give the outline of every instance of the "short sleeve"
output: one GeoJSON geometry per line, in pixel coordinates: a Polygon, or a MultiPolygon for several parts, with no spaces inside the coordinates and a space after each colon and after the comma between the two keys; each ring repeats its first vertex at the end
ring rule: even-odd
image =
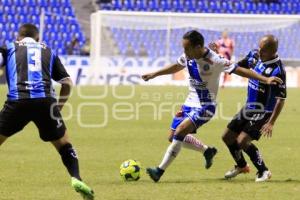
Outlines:
{"type": "Polygon", "coordinates": [[[177,63],[180,65],[185,67],[187,62],[187,59],[185,54],[184,53],[177,59],[177,63]]]}
{"type": "Polygon", "coordinates": [[[52,79],[58,82],[59,82],[65,79],[66,78],[70,77],[65,68],[61,62],[58,56],[54,55],[53,56],[53,64],[52,79]]]}
{"type": "Polygon", "coordinates": [[[237,62],[237,64],[239,67],[248,68],[246,69],[254,68],[256,65],[259,59],[259,57],[258,50],[256,49],[252,50],[246,55],[246,57],[241,60],[237,62]]]}
{"type": "Polygon", "coordinates": [[[286,76],[285,71],[279,71],[279,73],[273,75],[280,78],[283,82],[282,84],[274,85],[272,86],[275,93],[275,97],[277,98],[284,99],[287,97],[286,80],[286,76]]]}

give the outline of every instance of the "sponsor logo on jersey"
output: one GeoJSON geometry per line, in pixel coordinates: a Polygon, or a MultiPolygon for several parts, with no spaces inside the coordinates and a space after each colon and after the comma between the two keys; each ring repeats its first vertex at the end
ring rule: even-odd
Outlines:
{"type": "Polygon", "coordinates": [[[206,89],[207,83],[208,82],[201,82],[194,79],[190,78],[190,84],[193,88],[203,90],[201,89],[206,89]]]}
{"type": "Polygon", "coordinates": [[[251,81],[249,81],[249,84],[248,84],[251,89],[264,93],[265,93],[265,89],[264,89],[260,87],[258,87],[260,86],[256,84],[251,81]]]}
{"type": "Polygon", "coordinates": [[[269,75],[272,71],[274,69],[270,68],[268,68],[265,70],[265,74],[269,75]]]}

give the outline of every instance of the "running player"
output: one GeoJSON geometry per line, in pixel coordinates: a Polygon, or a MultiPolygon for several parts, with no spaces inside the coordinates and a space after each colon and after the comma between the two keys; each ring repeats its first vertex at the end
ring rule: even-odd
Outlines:
{"type": "Polygon", "coordinates": [[[266,35],[259,41],[259,50],[253,50],[242,60],[237,64],[246,68],[252,68],[257,73],[267,77],[276,76],[283,80],[282,84],[271,86],[259,81],[252,79],[249,80],[248,89],[248,94],[247,103],[228,125],[223,136],[223,140],[227,146],[237,165],[225,174],[226,179],[232,178],[242,173],[248,173],[250,169],[245,160],[243,155],[242,150],[249,156],[252,162],[258,170],[255,182],[261,182],[266,181],[271,178],[271,173],[266,166],[258,148],[251,142],[254,140],[258,140],[263,135],[268,137],[272,136],[273,127],[284,105],[286,94],[286,77],[285,70],[282,63],[277,54],[278,44],[278,40],[272,35],[266,35]]]}
{"type": "Polygon", "coordinates": [[[213,158],[217,151],[214,147],[209,147],[189,133],[195,133],[198,128],[210,120],[214,115],[216,107],[216,97],[218,89],[220,73],[224,71],[237,74],[241,76],[257,79],[268,84],[275,84],[275,82],[281,82],[280,78],[274,77],[267,78],[252,71],[238,66],[223,58],[218,55],[204,46],[204,37],[197,31],[193,30],[184,34],[182,42],[184,53],[178,58],[177,63],[166,67],[161,70],[151,73],[143,75],[142,78],[147,81],[161,75],[172,74],[184,69],[186,67],[188,70],[190,77],[190,92],[184,104],[180,113],[174,117],[170,132],[170,139],[171,143],[168,148],[160,165],[154,168],[147,168],[147,172],[153,181],[157,182],[161,177],[167,168],[173,161],[180,151],[182,146],[195,150],[203,152],[206,162],[206,169],[211,166],[213,158]]]}
{"type": "Polygon", "coordinates": [[[74,148],[73,148],[67,133],[65,125],[61,117],[60,111],[67,100],[70,94],[72,82],[69,76],[61,62],[58,56],[53,53],[53,51],[44,44],[38,42],[39,32],[36,26],[29,24],[25,24],[20,27],[17,41],[10,43],[6,46],[0,49],[0,65],[6,65],[6,76],[8,87],[7,101],[5,103],[3,108],[0,113],[0,145],[4,143],[7,138],[22,130],[32,120],[39,130],[40,138],[44,141],[50,141],[60,154],[63,163],[67,169],[71,177],[71,183],[74,189],[82,195],[84,199],[93,200],[94,196],[92,189],[84,183],[80,177],[78,159],[74,148]],[[55,80],[62,85],[58,102],[56,101],[55,94],[52,84],[51,79],[55,80]]]}

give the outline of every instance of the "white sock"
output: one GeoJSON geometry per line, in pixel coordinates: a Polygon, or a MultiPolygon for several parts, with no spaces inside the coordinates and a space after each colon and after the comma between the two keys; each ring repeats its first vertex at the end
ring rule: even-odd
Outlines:
{"type": "Polygon", "coordinates": [[[174,138],[171,144],[170,144],[168,148],[160,165],[159,166],[160,169],[166,170],[166,169],[172,162],[176,157],[180,151],[183,142],[178,140],[174,140],[174,138]]]}
{"type": "Polygon", "coordinates": [[[207,145],[206,145],[201,141],[195,137],[191,134],[187,134],[189,135],[186,135],[183,141],[183,145],[181,145],[185,148],[192,149],[190,150],[198,151],[204,153],[205,151],[208,147],[207,145]]]}

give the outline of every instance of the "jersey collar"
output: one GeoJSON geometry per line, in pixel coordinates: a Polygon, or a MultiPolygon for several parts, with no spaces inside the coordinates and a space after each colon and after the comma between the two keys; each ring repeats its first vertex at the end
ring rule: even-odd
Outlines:
{"type": "Polygon", "coordinates": [[[271,60],[263,62],[263,63],[267,65],[272,64],[278,61],[279,61],[279,57],[277,55],[277,57],[271,60]]]}
{"type": "Polygon", "coordinates": [[[24,37],[26,38],[23,38],[20,42],[32,43],[36,42],[33,38],[29,37],[24,37]]]}

